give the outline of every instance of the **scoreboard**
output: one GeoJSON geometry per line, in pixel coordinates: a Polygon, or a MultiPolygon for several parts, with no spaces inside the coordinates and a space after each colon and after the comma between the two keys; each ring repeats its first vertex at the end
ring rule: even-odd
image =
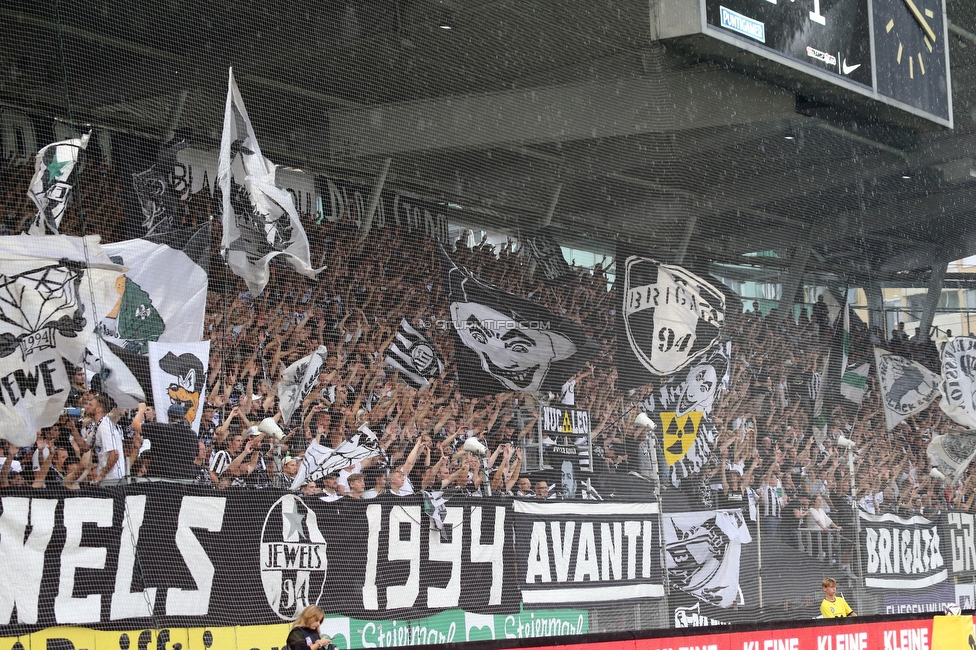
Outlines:
{"type": "MultiPolygon", "coordinates": [[[[947,43],[948,31],[944,0],[700,0],[701,33],[815,76],[847,89],[951,127],[952,123],[951,92],[947,43]]],[[[661,11],[676,5],[664,0],[661,11]]]]}

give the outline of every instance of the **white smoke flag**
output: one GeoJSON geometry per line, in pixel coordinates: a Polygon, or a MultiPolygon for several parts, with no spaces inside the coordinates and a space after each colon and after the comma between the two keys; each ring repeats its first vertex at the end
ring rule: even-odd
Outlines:
{"type": "Polygon", "coordinates": [[[966,433],[935,435],[929,443],[926,450],[932,464],[940,469],[947,478],[947,482],[953,482],[962,476],[965,471],[976,456],[976,433],[972,432],[966,433]]]}
{"type": "Polygon", "coordinates": [[[315,442],[308,446],[290,489],[295,492],[308,482],[320,480],[329,474],[376,456],[380,456],[382,452],[375,437],[367,429],[362,433],[356,434],[333,449],[315,442]],[[359,444],[362,437],[366,437],[365,444],[359,444]]]}
{"type": "Polygon", "coordinates": [[[875,360],[878,379],[885,414],[886,426],[889,431],[909,416],[926,408],[939,394],[938,386],[941,378],[920,364],[904,357],[889,353],[879,348],[874,348],[875,360]]]}
{"type": "Polygon", "coordinates": [[[968,429],[976,429],[976,408],[974,392],[976,388],[976,337],[968,336],[959,336],[948,341],[942,349],[942,380],[938,386],[943,396],[940,405],[943,411],[956,422],[968,429]]]}
{"type": "Polygon", "coordinates": [[[60,416],[70,389],[70,381],[63,360],[79,365],[84,358],[86,345],[92,337],[97,315],[105,313],[115,301],[115,284],[125,268],[113,263],[102,250],[97,236],[82,238],[62,236],[37,237],[20,235],[0,237],[0,376],[4,377],[0,391],[0,436],[22,447],[35,442],[37,429],[54,425],[60,416]]]}
{"type": "Polygon", "coordinates": [[[401,322],[395,337],[388,350],[384,360],[398,371],[402,379],[414,388],[419,389],[429,385],[429,380],[440,376],[444,369],[444,363],[437,351],[426,337],[418,331],[404,318],[401,322]]]}
{"type": "Polygon", "coordinates": [[[291,195],[275,183],[277,166],[262,155],[231,69],[218,165],[217,183],[222,193],[222,233],[221,251],[232,271],[246,281],[249,291],[254,295],[260,294],[269,280],[269,264],[274,257],[283,255],[296,272],[313,279],[318,271],[311,267],[309,244],[291,195]]]}
{"type": "Polygon", "coordinates": [[[59,235],[60,224],[70,202],[72,187],[69,181],[73,171],[88,143],[90,132],[81,137],[47,145],[38,152],[35,159],[35,173],[32,179],[28,194],[39,210],[27,230],[28,235],[59,235]]]}
{"type": "Polygon", "coordinates": [[[318,376],[327,355],[327,347],[319,346],[315,352],[295,362],[284,371],[278,384],[278,397],[284,423],[288,423],[296,411],[318,383],[318,376]]]}

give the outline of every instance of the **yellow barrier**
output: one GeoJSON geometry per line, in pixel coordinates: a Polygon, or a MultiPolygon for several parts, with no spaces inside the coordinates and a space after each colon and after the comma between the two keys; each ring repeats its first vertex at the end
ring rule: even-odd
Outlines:
{"type": "Polygon", "coordinates": [[[19,637],[0,637],[0,650],[280,650],[291,626],[287,623],[273,625],[202,628],[180,628],[157,630],[101,631],[78,627],[56,627],[19,637]]]}

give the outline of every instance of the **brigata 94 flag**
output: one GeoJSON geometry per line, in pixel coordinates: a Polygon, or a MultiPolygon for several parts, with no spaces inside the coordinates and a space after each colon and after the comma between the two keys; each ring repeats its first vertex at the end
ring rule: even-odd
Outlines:
{"type": "Polygon", "coordinates": [[[101,248],[97,236],[82,238],[54,235],[46,237],[19,236],[0,237],[0,400],[0,436],[20,446],[31,445],[35,440],[37,430],[54,424],[60,416],[70,389],[70,383],[63,359],[75,364],[81,363],[98,315],[106,313],[116,300],[115,283],[126,268],[113,263],[101,248]]]}
{"type": "Polygon", "coordinates": [[[622,332],[618,334],[620,382],[623,387],[636,387],[648,382],[657,376],[669,376],[692,364],[718,344],[725,315],[725,295],[709,282],[678,266],[665,264],[648,258],[632,255],[623,259],[622,276],[617,282],[622,282],[622,332]]]}

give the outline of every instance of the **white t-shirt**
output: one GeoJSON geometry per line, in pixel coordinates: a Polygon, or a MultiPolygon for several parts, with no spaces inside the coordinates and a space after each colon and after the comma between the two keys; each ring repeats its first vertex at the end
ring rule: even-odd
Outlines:
{"type": "Polygon", "coordinates": [[[348,482],[349,476],[356,473],[361,473],[362,469],[360,463],[356,463],[350,468],[340,470],[337,479],[337,485],[341,487],[342,494],[348,494],[350,490],[348,482]]]}
{"type": "Polygon", "coordinates": [[[93,449],[98,459],[97,470],[100,477],[107,464],[109,453],[114,450],[118,455],[118,459],[109,473],[104,476],[104,480],[121,479],[126,476],[125,462],[121,430],[111,422],[112,421],[106,416],[99,421],[95,432],[93,449]]]}

